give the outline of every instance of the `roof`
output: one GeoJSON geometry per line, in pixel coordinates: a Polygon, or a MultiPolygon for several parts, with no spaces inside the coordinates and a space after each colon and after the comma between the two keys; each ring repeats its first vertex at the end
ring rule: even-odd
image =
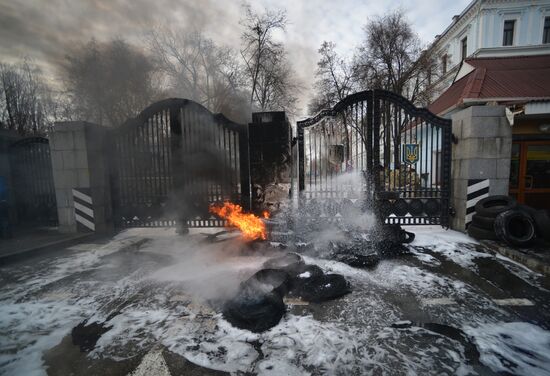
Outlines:
{"type": "Polygon", "coordinates": [[[462,65],[468,65],[471,71],[456,81],[429,106],[429,110],[436,114],[443,114],[452,108],[463,105],[469,102],[477,102],[490,101],[505,102],[521,100],[530,100],[550,98],[550,55],[539,55],[537,56],[495,57],[465,59],[462,65]]]}
{"type": "Polygon", "coordinates": [[[442,33],[442,34],[436,36],[433,41],[432,45],[434,45],[445,37],[450,30],[459,23],[459,22],[473,7],[479,0],[472,0],[464,10],[458,15],[453,16],[451,24],[447,26],[447,27],[442,33]]]}

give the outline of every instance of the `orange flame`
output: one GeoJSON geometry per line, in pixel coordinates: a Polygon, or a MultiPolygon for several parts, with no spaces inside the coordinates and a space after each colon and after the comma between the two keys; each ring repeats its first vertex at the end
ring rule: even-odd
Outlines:
{"type": "MultiPolygon", "coordinates": [[[[253,240],[260,239],[265,240],[267,239],[267,235],[265,223],[258,217],[251,213],[243,213],[243,208],[239,205],[228,202],[226,202],[222,205],[211,204],[209,209],[211,213],[215,214],[221,218],[227,220],[230,225],[238,227],[243,234],[246,240],[253,240]]],[[[266,214],[270,215],[266,212],[264,212],[264,219],[266,214]]]]}

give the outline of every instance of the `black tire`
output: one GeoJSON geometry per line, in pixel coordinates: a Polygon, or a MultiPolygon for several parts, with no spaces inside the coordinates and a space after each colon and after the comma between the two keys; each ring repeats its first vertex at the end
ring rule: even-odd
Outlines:
{"type": "Polygon", "coordinates": [[[403,230],[404,234],[405,234],[405,238],[403,242],[404,243],[406,244],[411,243],[413,242],[415,238],[415,234],[414,233],[403,230]]]}
{"type": "Polygon", "coordinates": [[[520,210],[526,213],[532,217],[530,218],[534,218],[535,214],[537,213],[537,209],[534,208],[527,205],[522,204],[518,204],[516,207],[516,209],[520,210]]]}
{"type": "Polygon", "coordinates": [[[300,268],[296,269],[293,274],[290,275],[291,278],[302,278],[298,276],[300,275],[307,272],[308,272],[311,277],[314,277],[323,275],[324,273],[322,269],[316,265],[307,264],[303,264],[300,268]]]}
{"type": "Polygon", "coordinates": [[[290,284],[290,279],[288,274],[286,271],[278,269],[262,269],[254,274],[254,275],[240,285],[242,290],[257,291],[268,291],[273,292],[282,297],[288,292],[290,284]]]}
{"type": "Polygon", "coordinates": [[[241,290],[239,294],[225,304],[222,313],[224,318],[234,326],[254,332],[263,332],[278,324],[284,314],[286,309],[281,296],[273,292],[269,293],[258,291],[251,292],[247,290],[241,290]]]}
{"type": "Polygon", "coordinates": [[[498,238],[495,233],[494,231],[480,228],[471,224],[468,228],[467,232],[469,236],[475,239],[480,240],[498,240],[498,238]]]}
{"type": "Polygon", "coordinates": [[[472,218],[472,221],[471,226],[474,226],[478,228],[487,230],[492,231],[494,231],[494,224],[495,218],[489,217],[485,217],[478,214],[474,214],[472,218]]]}
{"type": "Polygon", "coordinates": [[[510,210],[499,214],[496,218],[494,227],[495,232],[499,239],[512,246],[522,247],[526,247],[533,243],[536,238],[535,224],[530,215],[520,210],[510,210]]]}
{"type": "Polygon", "coordinates": [[[306,281],[311,278],[316,278],[324,275],[323,270],[319,267],[315,265],[309,265],[305,264],[303,268],[296,272],[296,274],[292,275],[289,281],[289,291],[292,291],[300,286],[306,281]]]}
{"type": "Polygon", "coordinates": [[[301,256],[295,253],[286,253],[285,255],[275,258],[270,259],[264,262],[263,267],[265,269],[280,269],[285,271],[291,274],[295,271],[300,269],[305,264],[301,256]]]}
{"type": "Polygon", "coordinates": [[[299,285],[294,287],[291,291],[291,296],[299,297],[308,302],[320,302],[335,299],[351,292],[351,289],[349,284],[343,276],[338,274],[328,274],[314,277],[306,279],[299,285]]]}
{"type": "Polygon", "coordinates": [[[346,264],[353,267],[360,268],[368,268],[376,266],[379,263],[380,259],[379,255],[375,252],[364,254],[357,252],[343,252],[332,255],[332,259],[346,264]]]}
{"type": "Polygon", "coordinates": [[[540,237],[547,241],[550,241],[550,216],[546,210],[539,210],[535,212],[533,217],[537,231],[540,237]]]}
{"type": "Polygon", "coordinates": [[[501,213],[512,209],[517,206],[516,200],[512,197],[500,195],[495,195],[482,199],[476,203],[475,208],[475,212],[480,215],[486,217],[494,218],[501,213]]]}

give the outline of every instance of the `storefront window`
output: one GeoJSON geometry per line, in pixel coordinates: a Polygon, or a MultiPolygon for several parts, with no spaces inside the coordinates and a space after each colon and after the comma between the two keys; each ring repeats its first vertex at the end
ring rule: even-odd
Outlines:
{"type": "Polygon", "coordinates": [[[550,145],[546,144],[547,145],[528,145],[527,153],[526,176],[526,189],[549,188],[550,186],[550,145]]]}

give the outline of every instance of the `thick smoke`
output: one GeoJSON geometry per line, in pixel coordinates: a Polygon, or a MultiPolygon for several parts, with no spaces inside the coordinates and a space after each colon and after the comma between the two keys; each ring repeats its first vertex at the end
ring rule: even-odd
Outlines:
{"type": "Polygon", "coordinates": [[[171,194],[171,205],[167,209],[179,222],[179,226],[184,226],[187,221],[199,218],[205,219],[211,216],[208,211],[209,205],[214,202],[231,201],[236,201],[240,184],[239,153],[238,134],[225,128],[223,124],[205,109],[195,104],[191,103],[181,111],[178,120],[181,126],[181,134],[176,134],[172,136],[175,140],[172,146],[172,167],[175,189],[171,194]]]}
{"type": "Polygon", "coordinates": [[[181,286],[182,292],[199,301],[215,305],[220,304],[234,296],[237,292],[240,284],[262,268],[262,264],[271,256],[278,252],[274,250],[250,249],[251,245],[244,242],[238,232],[232,232],[214,237],[207,236],[205,229],[195,229],[193,234],[184,237],[170,236],[156,240],[148,246],[156,252],[171,256],[173,260],[170,266],[159,270],[150,277],[161,282],[172,282],[181,286]]]}

